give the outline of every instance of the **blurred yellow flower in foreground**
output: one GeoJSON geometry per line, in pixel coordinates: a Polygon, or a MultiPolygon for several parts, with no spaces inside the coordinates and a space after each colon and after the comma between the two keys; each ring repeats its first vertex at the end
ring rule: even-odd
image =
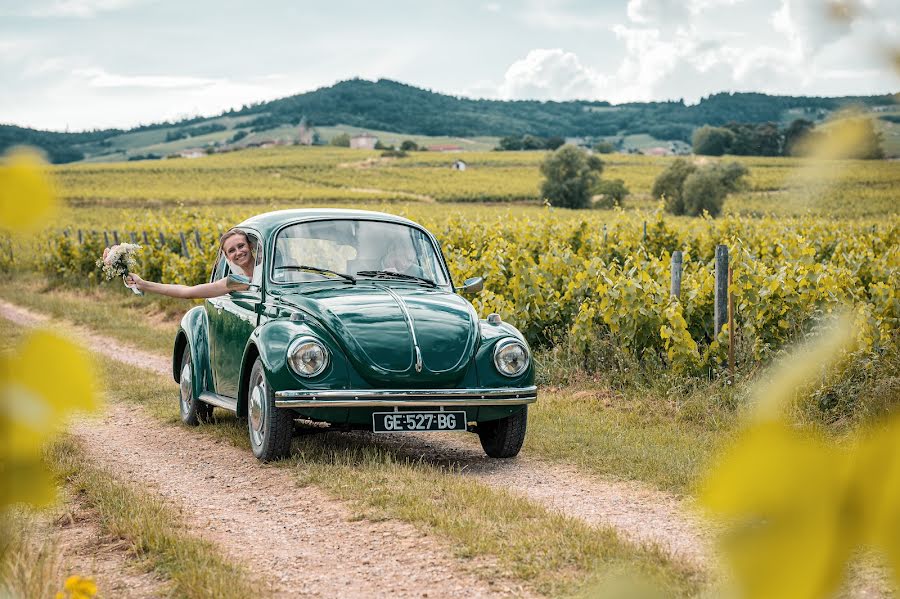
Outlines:
{"type": "Polygon", "coordinates": [[[45,224],[48,217],[55,211],[57,200],[50,181],[45,172],[45,166],[39,155],[33,150],[20,149],[8,154],[0,163],[0,228],[4,228],[16,233],[27,233],[36,231],[45,224]]]}
{"type": "Polygon", "coordinates": [[[701,501],[714,514],[730,524],[722,536],[722,547],[743,596],[754,598],[814,598],[832,595],[842,581],[848,560],[859,547],[878,548],[890,559],[896,580],[900,583],[900,414],[874,431],[863,432],[855,445],[846,449],[787,424],[782,414],[796,392],[815,381],[825,367],[836,365],[854,345],[850,319],[844,319],[826,338],[802,350],[776,370],[770,381],[758,387],[755,417],[709,475],[702,488],[701,501]]]}
{"type": "Polygon", "coordinates": [[[97,587],[92,578],[84,578],[77,575],[68,577],[64,584],[64,590],[56,593],[55,599],[93,599],[97,593],[97,587]]]}
{"type": "MultiPolygon", "coordinates": [[[[96,408],[95,378],[92,362],[73,343],[47,332],[37,332],[25,338],[13,353],[0,356],[0,510],[12,503],[25,502],[37,505],[49,503],[54,498],[54,486],[41,461],[41,451],[44,443],[57,432],[67,416],[74,410],[92,410],[96,408]]],[[[0,228],[18,232],[34,230],[43,224],[56,208],[56,199],[51,186],[43,171],[43,164],[36,153],[20,149],[0,162],[0,228]]]]}
{"type": "Polygon", "coordinates": [[[0,447],[0,463],[3,469],[0,507],[17,502],[44,504],[54,499],[53,486],[40,461],[41,450],[44,443],[59,430],[68,415],[75,410],[94,410],[97,406],[93,365],[86,355],[72,343],[48,332],[39,331],[27,337],[13,354],[4,356],[0,362],[3,375],[0,385],[0,433],[2,440],[0,447]]]}

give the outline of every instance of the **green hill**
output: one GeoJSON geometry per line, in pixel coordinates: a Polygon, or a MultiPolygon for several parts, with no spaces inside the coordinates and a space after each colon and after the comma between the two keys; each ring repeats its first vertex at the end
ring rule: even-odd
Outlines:
{"type": "Polygon", "coordinates": [[[196,118],[176,123],[161,123],[128,130],[108,130],[77,133],[47,132],[7,125],[0,126],[0,152],[10,146],[25,143],[43,148],[54,163],[82,160],[122,160],[130,157],[161,156],[190,147],[229,143],[239,130],[248,134],[238,145],[290,136],[303,117],[323,132],[361,129],[386,132],[397,138],[406,135],[426,143],[432,138],[440,138],[432,143],[447,143],[448,138],[467,139],[530,135],[544,137],[623,138],[689,142],[694,128],[704,125],[720,125],[732,122],[757,124],[770,122],[782,125],[800,117],[815,122],[824,120],[833,111],[852,105],[868,109],[895,105],[893,95],[842,97],[838,98],[775,96],[757,93],[718,93],[703,99],[696,105],[686,105],[682,100],[614,105],[601,101],[579,101],[559,102],[478,100],[440,94],[390,80],[372,81],[353,79],[302,94],[232,110],[213,118],[196,118]]]}

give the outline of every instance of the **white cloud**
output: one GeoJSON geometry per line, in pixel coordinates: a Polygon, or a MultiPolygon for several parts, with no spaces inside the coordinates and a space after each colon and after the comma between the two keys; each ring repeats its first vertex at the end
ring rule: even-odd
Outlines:
{"type": "Polygon", "coordinates": [[[85,18],[92,17],[98,13],[115,11],[123,9],[135,4],[142,0],[56,0],[50,3],[34,3],[23,11],[25,15],[36,17],[72,17],[85,18]]]}
{"type": "Polygon", "coordinates": [[[525,22],[534,27],[543,29],[562,30],[600,31],[607,30],[610,22],[605,18],[598,16],[584,14],[584,11],[572,10],[566,6],[565,0],[530,0],[522,15],[525,22]]]}
{"type": "Polygon", "coordinates": [[[73,74],[86,79],[89,86],[99,88],[111,88],[126,87],[170,89],[175,88],[191,88],[206,87],[223,82],[219,79],[215,79],[195,77],[155,75],[156,76],[141,75],[135,76],[121,75],[109,73],[101,68],[94,67],[73,70],[73,74]]]}
{"type": "Polygon", "coordinates": [[[482,6],[483,10],[488,12],[497,13],[501,12],[501,5],[496,2],[488,2],[482,6]]]}
{"type": "Polygon", "coordinates": [[[689,6],[684,2],[677,0],[629,0],[627,7],[627,14],[630,20],[639,24],[657,24],[676,25],[687,21],[690,16],[689,6]]]}
{"type": "Polygon", "coordinates": [[[511,99],[525,98],[543,100],[566,100],[595,98],[602,94],[606,83],[606,78],[592,69],[582,64],[576,54],[557,49],[535,49],[530,51],[526,57],[515,62],[507,69],[499,92],[500,98],[511,99]]]}

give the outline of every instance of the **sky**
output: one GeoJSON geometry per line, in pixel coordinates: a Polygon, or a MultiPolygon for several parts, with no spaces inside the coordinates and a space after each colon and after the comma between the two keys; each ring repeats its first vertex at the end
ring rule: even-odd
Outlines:
{"type": "Polygon", "coordinates": [[[244,2],[233,0],[0,0],[0,123],[63,131],[132,126],[186,117],[214,115],[231,108],[313,90],[351,78],[387,78],[454,96],[501,99],[641,101],[681,99],[693,104],[706,95],[724,91],[758,91],[772,94],[834,96],[900,92],[900,78],[890,65],[891,52],[900,49],[900,0],[577,0],[331,1],[275,0],[244,2]]]}

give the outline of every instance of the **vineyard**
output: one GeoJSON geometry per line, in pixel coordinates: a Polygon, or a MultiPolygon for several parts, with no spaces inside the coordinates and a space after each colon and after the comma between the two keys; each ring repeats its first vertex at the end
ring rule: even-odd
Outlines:
{"type": "MultiPolygon", "coordinates": [[[[410,153],[406,158],[381,158],[378,152],[329,148],[276,148],[215,155],[202,158],[106,164],[81,164],[54,169],[62,196],[75,206],[171,207],[171,203],[197,205],[270,202],[315,203],[386,201],[461,202],[521,202],[540,203],[538,167],[544,152],[410,153]],[[459,158],[469,164],[465,173],[450,169],[451,164],[459,158]]],[[[831,216],[875,216],[893,210],[896,199],[893,191],[900,182],[900,168],[892,163],[865,161],[831,161],[824,167],[810,167],[800,160],[780,158],[739,158],[750,169],[748,188],[726,203],[725,212],[750,215],[773,214],[784,216],[815,214],[831,216]]],[[[605,156],[604,179],[622,179],[632,194],[628,204],[646,209],[655,206],[648,196],[654,180],[672,159],[617,154],[605,156]]]]}
{"type": "MultiPolygon", "coordinates": [[[[462,174],[446,167],[447,156],[422,153],[391,162],[347,150],[280,150],[188,160],[61,168],[57,170],[59,190],[70,203],[38,245],[0,251],[5,267],[12,261],[66,283],[99,280],[94,262],[105,247],[120,240],[143,244],[140,271],[147,279],[192,284],[206,280],[221,232],[255,213],[300,205],[325,205],[341,199],[346,205],[401,214],[423,224],[439,238],[455,281],[478,275],[486,277],[486,291],[471,299],[482,316],[495,311],[518,327],[537,349],[564,353],[571,364],[589,372],[623,370],[633,366],[680,375],[710,377],[722,370],[730,333],[727,326],[714,334],[714,248],[722,243],[730,250],[736,355],[739,368],[748,373],[811,334],[834,313],[851,311],[858,339],[848,378],[865,379],[884,369],[884,360],[896,360],[900,326],[900,218],[892,208],[890,189],[900,178],[899,169],[888,163],[833,163],[829,169],[841,182],[811,201],[815,187],[800,185],[818,172],[791,160],[750,159],[750,189],[726,202],[726,215],[718,219],[688,219],[665,215],[646,193],[666,161],[621,155],[610,159],[604,176],[623,178],[632,191],[625,210],[566,211],[537,203],[539,153],[487,153],[466,155],[471,169],[462,174]],[[683,274],[680,296],[670,294],[671,255],[683,252],[683,274]],[[463,200],[519,200],[523,205],[474,205],[463,200]],[[843,217],[836,220],[828,206],[842,192],[843,217]],[[764,205],[793,215],[761,214],[764,205]]],[[[826,386],[819,399],[825,404],[837,402],[826,386]]]]}

